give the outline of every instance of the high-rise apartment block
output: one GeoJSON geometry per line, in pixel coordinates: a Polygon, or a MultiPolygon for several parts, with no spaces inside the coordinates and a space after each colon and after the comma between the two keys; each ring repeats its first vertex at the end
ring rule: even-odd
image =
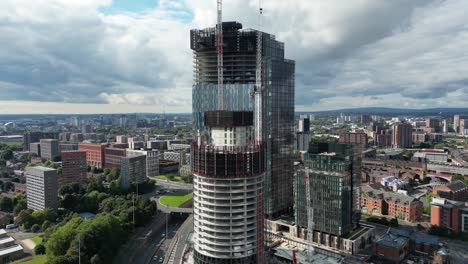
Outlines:
{"type": "Polygon", "coordinates": [[[468,117],[467,117],[463,119],[460,119],[460,123],[459,132],[461,135],[468,135],[468,117]]]}
{"type": "Polygon", "coordinates": [[[311,138],[311,136],[310,132],[297,132],[296,135],[296,142],[295,149],[299,151],[307,151],[308,149],[311,138]]]}
{"type": "Polygon", "coordinates": [[[121,144],[129,143],[128,142],[127,137],[123,135],[118,135],[120,136],[116,136],[116,143],[121,144]]]}
{"type": "Polygon", "coordinates": [[[25,173],[26,177],[27,189],[27,205],[28,209],[37,210],[43,210],[47,208],[53,209],[57,209],[58,205],[58,191],[57,174],[56,169],[53,169],[45,167],[38,166],[36,167],[27,167],[25,173]]]}
{"type": "Polygon", "coordinates": [[[27,151],[31,150],[29,148],[31,143],[35,143],[40,142],[41,139],[58,139],[59,134],[55,132],[28,132],[24,134],[24,139],[23,137],[24,142],[23,146],[25,148],[23,149],[27,151]]]}
{"type": "Polygon", "coordinates": [[[120,180],[120,186],[123,188],[129,188],[133,184],[139,184],[143,183],[146,179],[146,156],[140,155],[141,156],[127,157],[121,159],[120,180]]]}
{"type": "Polygon", "coordinates": [[[91,166],[93,166],[97,168],[101,168],[105,167],[105,150],[107,146],[107,144],[88,144],[82,143],[78,145],[78,149],[82,151],[86,151],[86,156],[87,164],[91,166]]]}
{"type": "Polygon", "coordinates": [[[52,160],[55,158],[60,156],[59,143],[60,142],[56,139],[41,139],[40,141],[41,153],[41,157],[47,159],[52,160]]]}
{"type": "Polygon", "coordinates": [[[310,130],[310,119],[307,117],[300,117],[298,123],[298,132],[309,132],[310,130]]]}
{"type": "Polygon", "coordinates": [[[130,157],[138,156],[142,155],[146,156],[146,175],[147,177],[158,176],[159,174],[159,163],[160,155],[158,150],[134,150],[128,149],[127,152],[127,156],[130,157]]]}
{"type": "Polygon", "coordinates": [[[83,124],[81,127],[81,133],[83,134],[87,134],[92,133],[92,126],[89,124],[83,124]]]}
{"type": "Polygon", "coordinates": [[[371,120],[373,120],[371,115],[367,114],[362,114],[360,118],[360,123],[364,124],[368,124],[369,123],[373,121],[371,120]]]}
{"type": "Polygon", "coordinates": [[[110,168],[120,168],[121,164],[121,159],[126,157],[127,156],[126,151],[126,149],[110,147],[105,148],[105,167],[110,168]]]}
{"type": "Polygon", "coordinates": [[[393,130],[392,135],[392,146],[395,148],[407,148],[412,146],[412,125],[408,123],[395,123],[397,124],[393,124],[392,129],[393,130]]]}
{"type": "Polygon", "coordinates": [[[466,115],[454,115],[454,121],[453,128],[456,133],[461,133],[460,124],[460,120],[467,119],[468,119],[468,116],[466,115]]]}
{"type": "Polygon", "coordinates": [[[440,125],[440,121],[439,119],[431,118],[427,118],[425,122],[425,131],[429,133],[440,133],[442,130],[440,125]]]}
{"type": "Polygon", "coordinates": [[[87,176],[87,168],[86,155],[86,151],[63,151],[62,154],[62,174],[58,178],[58,182],[60,187],[65,185],[78,184],[82,186],[85,184],[87,176]]]}
{"type": "Polygon", "coordinates": [[[37,154],[40,158],[41,154],[41,150],[40,146],[41,147],[40,143],[31,143],[29,148],[31,153],[34,153],[37,154]]]}

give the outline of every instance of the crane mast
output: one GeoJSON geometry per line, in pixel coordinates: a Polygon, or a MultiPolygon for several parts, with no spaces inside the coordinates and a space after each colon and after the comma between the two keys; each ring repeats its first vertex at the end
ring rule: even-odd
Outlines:
{"type": "Polygon", "coordinates": [[[255,140],[258,142],[262,141],[262,120],[263,102],[262,98],[263,86],[262,73],[263,69],[262,64],[262,49],[263,45],[262,28],[262,14],[263,16],[262,0],[259,0],[259,28],[257,32],[257,45],[256,50],[257,48],[256,59],[256,82],[254,95],[255,105],[255,140]]]}
{"type": "Polygon", "coordinates": [[[218,88],[218,104],[219,110],[224,110],[224,88],[223,67],[224,69],[223,62],[223,47],[224,45],[223,40],[223,36],[222,13],[222,0],[217,0],[217,24],[215,32],[216,41],[217,61],[218,88]]]}
{"type": "Polygon", "coordinates": [[[313,216],[314,218],[314,211],[311,205],[310,184],[308,173],[306,167],[305,172],[306,195],[307,217],[308,221],[307,230],[307,263],[311,263],[312,262],[313,254],[313,249],[312,245],[313,239],[314,221],[313,216]]]}

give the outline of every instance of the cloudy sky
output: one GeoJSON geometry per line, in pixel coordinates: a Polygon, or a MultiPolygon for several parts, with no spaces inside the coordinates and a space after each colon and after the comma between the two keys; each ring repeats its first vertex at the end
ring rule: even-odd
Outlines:
{"type": "MultiPolygon", "coordinates": [[[[109,113],[132,112],[191,112],[192,53],[189,47],[189,29],[215,25],[216,0],[0,0],[0,114],[29,113],[109,113]]],[[[374,106],[414,108],[445,107],[468,107],[468,14],[468,0],[263,0],[264,12],[263,30],[274,34],[285,43],[287,57],[296,60],[296,110],[323,110],[374,106]]],[[[258,0],[224,0],[224,20],[237,20],[247,28],[257,26],[258,0]]]]}

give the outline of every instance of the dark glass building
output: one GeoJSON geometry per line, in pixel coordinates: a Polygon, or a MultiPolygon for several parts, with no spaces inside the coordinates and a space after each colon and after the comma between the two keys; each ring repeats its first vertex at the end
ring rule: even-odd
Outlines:
{"type": "Polygon", "coordinates": [[[296,175],[294,180],[295,218],[296,223],[302,227],[307,227],[308,223],[307,214],[306,192],[304,176],[308,174],[311,194],[311,205],[313,209],[315,235],[314,240],[321,240],[320,236],[325,234],[328,236],[343,237],[350,233],[358,225],[360,212],[358,204],[359,189],[358,180],[360,176],[360,157],[359,153],[353,145],[328,143],[311,143],[308,151],[304,156],[304,165],[303,169],[296,171],[296,175]]]}

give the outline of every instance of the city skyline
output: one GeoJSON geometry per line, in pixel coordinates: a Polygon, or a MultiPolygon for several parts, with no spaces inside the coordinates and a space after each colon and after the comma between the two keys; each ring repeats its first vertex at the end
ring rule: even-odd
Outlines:
{"type": "MultiPolygon", "coordinates": [[[[201,28],[215,24],[214,2],[210,1],[140,1],[136,4],[127,0],[89,0],[76,2],[54,0],[50,1],[3,1],[0,16],[9,22],[0,26],[3,42],[0,57],[8,66],[0,68],[0,114],[54,113],[60,108],[65,113],[83,114],[93,113],[160,112],[189,113],[191,102],[191,53],[187,46],[189,28],[201,28]],[[47,33],[47,41],[41,35],[47,33]]],[[[413,1],[409,4],[397,1],[383,3],[367,2],[350,2],[344,5],[338,1],[325,1],[321,2],[297,1],[295,5],[286,5],[280,1],[264,2],[264,31],[274,33],[280,41],[291,43],[286,49],[286,56],[297,61],[296,111],[312,111],[375,106],[410,108],[421,108],[450,106],[462,108],[467,100],[466,73],[460,71],[468,60],[462,53],[462,44],[466,42],[464,11],[468,5],[461,0],[446,1],[413,1]]],[[[226,21],[235,20],[244,24],[246,28],[257,28],[256,1],[225,1],[226,21]]]]}

